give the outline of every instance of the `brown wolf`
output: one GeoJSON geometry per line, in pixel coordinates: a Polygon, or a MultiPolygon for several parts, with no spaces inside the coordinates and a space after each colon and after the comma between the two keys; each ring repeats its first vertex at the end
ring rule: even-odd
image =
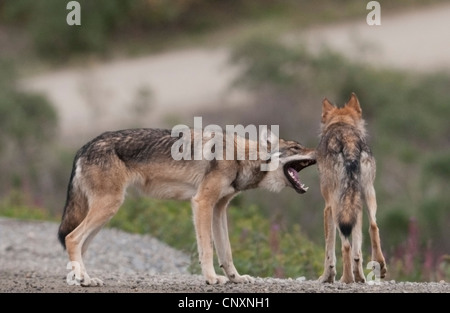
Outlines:
{"type": "MultiPolygon", "coordinates": [[[[83,257],[89,244],[102,227],[115,215],[122,203],[128,186],[135,185],[151,196],[163,199],[191,200],[199,257],[203,274],[207,284],[220,284],[229,281],[237,283],[253,282],[253,278],[247,275],[239,275],[233,263],[231,249],[228,235],[226,211],[230,200],[240,192],[248,189],[261,187],[276,192],[287,186],[294,188],[298,193],[304,193],[307,187],[299,181],[298,172],[315,163],[315,149],[308,149],[297,142],[279,139],[278,152],[262,158],[253,159],[249,158],[250,152],[261,151],[260,143],[235,135],[232,141],[223,140],[224,153],[231,145],[235,152],[240,147],[245,147],[245,158],[223,159],[185,159],[175,160],[172,153],[174,145],[180,138],[171,136],[171,130],[159,129],[129,129],[104,133],[87,143],[76,153],[67,193],[67,199],[58,233],[60,241],[67,250],[70,261],[78,266],[78,273],[74,271],[76,281],[83,286],[94,286],[103,284],[99,278],[90,278],[83,263],[83,257]],[[213,264],[213,242],[216,249],[221,268],[226,276],[216,275],[213,264]],[[277,168],[270,171],[262,171],[260,166],[274,159],[277,163],[277,168]]],[[[212,136],[205,136],[199,129],[191,133],[193,144],[198,137],[205,145],[212,136]]],[[[191,147],[193,152],[195,148],[192,143],[191,147]]]]}
{"type": "Polygon", "coordinates": [[[323,101],[320,142],[317,148],[317,162],[320,178],[321,192],[325,201],[324,220],[326,251],[323,275],[319,278],[320,282],[334,282],[336,273],[335,243],[337,226],[342,245],[343,271],[341,281],[346,283],[359,282],[365,282],[365,277],[363,271],[361,246],[362,242],[362,217],[363,197],[367,204],[370,225],[369,230],[372,248],[372,260],[379,263],[379,276],[384,279],[386,272],[386,266],[380,243],[379,231],[376,221],[376,214],[377,206],[375,189],[373,185],[376,171],[376,163],[366,140],[365,122],[362,117],[362,111],[356,95],[352,93],[350,100],[342,108],[338,108],[330,103],[325,97],[323,101]],[[348,240],[351,235],[352,243],[348,240]]]}

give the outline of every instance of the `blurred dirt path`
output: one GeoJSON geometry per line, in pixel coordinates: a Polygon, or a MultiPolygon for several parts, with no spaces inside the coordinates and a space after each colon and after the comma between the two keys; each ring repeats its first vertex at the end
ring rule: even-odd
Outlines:
{"type": "MultiPolygon", "coordinates": [[[[55,106],[59,114],[60,130],[60,138],[64,143],[81,144],[88,140],[90,136],[103,131],[127,127],[160,127],[182,120],[184,116],[191,116],[194,109],[211,105],[222,105],[232,102],[235,94],[228,91],[228,86],[237,74],[236,69],[227,65],[228,51],[224,49],[204,49],[196,48],[167,52],[138,58],[122,60],[98,64],[88,64],[81,68],[72,68],[44,74],[24,80],[23,85],[27,89],[44,93],[55,106]]],[[[193,123],[193,118],[185,122],[193,123]]]]}
{"type": "Polygon", "coordinates": [[[423,71],[450,70],[450,4],[446,3],[423,9],[390,15],[384,15],[381,4],[381,25],[369,26],[366,22],[366,15],[352,22],[315,28],[308,31],[305,37],[309,47],[315,50],[326,47],[343,54],[353,59],[387,67],[423,71]]]}
{"type": "MultiPolygon", "coordinates": [[[[198,47],[179,51],[174,51],[133,59],[116,61],[100,64],[88,64],[82,68],[68,69],[36,76],[24,80],[23,85],[28,89],[44,93],[56,107],[60,118],[60,138],[63,143],[80,145],[99,132],[126,127],[162,127],[180,122],[193,124],[192,115],[199,112],[203,108],[212,108],[227,105],[240,105],[246,103],[242,100],[245,95],[232,92],[227,88],[238,73],[238,69],[227,64],[228,48],[207,49],[198,47]]],[[[450,69],[450,4],[393,15],[384,15],[381,7],[381,26],[367,26],[365,14],[359,19],[346,23],[315,28],[295,35],[295,39],[305,40],[311,49],[316,51],[326,46],[356,60],[372,63],[376,65],[419,70],[450,69]]]]}

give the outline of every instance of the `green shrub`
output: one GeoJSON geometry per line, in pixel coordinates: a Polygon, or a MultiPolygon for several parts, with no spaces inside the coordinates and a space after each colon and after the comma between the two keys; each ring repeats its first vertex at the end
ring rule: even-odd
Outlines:
{"type": "Polygon", "coordinates": [[[57,118],[55,110],[45,98],[38,94],[25,92],[18,89],[16,85],[16,75],[13,64],[0,58],[0,169],[2,176],[0,183],[0,196],[6,196],[13,190],[20,190],[28,193],[32,205],[43,200],[42,194],[48,185],[47,174],[50,170],[46,167],[52,159],[52,153],[48,153],[56,134],[57,118]]]}
{"type": "Polygon", "coordinates": [[[12,191],[8,196],[3,198],[0,203],[0,216],[2,216],[19,219],[30,220],[56,220],[56,218],[50,214],[48,210],[44,208],[35,206],[35,208],[29,205],[30,202],[22,192],[18,191],[12,191]]]}
{"type": "Polygon", "coordinates": [[[231,207],[229,211],[230,237],[234,257],[236,266],[241,271],[255,276],[270,277],[292,277],[305,276],[311,279],[315,279],[323,269],[323,247],[313,244],[301,230],[298,224],[288,227],[279,222],[269,220],[262,215],[258,207],[253,205],[246,207],[231,207]]]}
{"type": "MultiPolygon", "coordinates": [[[[262,277],[291,277],[306,276],[312,279],[316,278],[322,269],[323,255],[322,248],[315,245],[301,232],[299,226],[295,225],[289,229],[283,226],[268,221],[255,206],[239,207],[232,205],[229,209],[229,234],[234,261],[239,272],[262,277]]],[[[192,263],[190,267],[192,272],[199,273],[197,249],[190,202],[166,201],[132,196],[127,198],[117,214],[110,222],[109,226],[123,229],[130,232],[145,233],[150,234],[172,246],[191,255],[192,263]]],[[[221,271],[216,261],[216,271],[221,271]]]]}
{"type": "Polygon", "coordinates": [[[195,240],[195,233],[193,227],[192,214],[189,202],[170,201],[145,198],[141,198],[137,196],[129,196],[109,224],[110,226],[119,228],[129,232],[145,234],[150,234],[163,241],[175,248],[189,252],[192,244],[195,240]]]}

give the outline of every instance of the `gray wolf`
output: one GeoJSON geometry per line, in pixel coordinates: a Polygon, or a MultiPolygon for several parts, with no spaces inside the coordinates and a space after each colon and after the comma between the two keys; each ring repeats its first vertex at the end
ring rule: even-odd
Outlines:
{"type": "Polygon", "coordinates": [[[325,245],[325,258],[323,274],[319,277],[319,281],[333,283],[336,275],[336,259],[335,252],[336,226],[340,237],[342,246],[343,272],[341,279],[343,283],[365,282],[365,278],[362,265],[363,260],[361,251],[362,239],[362,218],[363,198],[366,201],[369,219],[369,231],[372,248],[372,260],[378,262],[380,278],[384,278],[387,270],[384,256],[381,249],[379,231],[376,221],[377,206],[375,189],[373,185],[376,171],[376,162],[367,143],[365,125],[360,104],[356,95],[352,93],[348,102],[341,108],[336,107],[325,98],[322,103],[321,132],[316,156],[320,179],[321,192],[325,202],[324,217],[325,245]],[[352,243],[348,240],[351,235],[352,243]]]}
{"type": "MultiPolygon", "coordinates": [[[[239,192],[254,188],[263,188],[276,192],[288,186],[303,194],[307,188],[299,179],[298,172],[315,163],[315,149],[309,149],[297,142],[279,139],[279,147],[276,155],[279,165],[275,171],[261,171],[261,165],[271,160],[268,158],[223,160],[213,159],[189,160],[185,159],[175,160],[171,152],[173,145],[180,139],[171,135],[171,130],[146,128],[122,130],[103,133],[81,147],[74,157],[73,166],[67,191],[67,198],[58,232],[59,240],[66,249],[70,260],[78,265],[80,274],[76,278],[81,286],[95,286],[104,284],[99,278],[90,278],[83,262],[83,258],[90,242],[101,229],[115,214],[123,202],[127,188],[133,184],[153,198],[187,200],[191,201],[199,258],[203,275],[207,284],[221,284],[230,281],[236,283],[254,282],[252,277],[238,273],[233,263],[227,225],[227,205],[239,192]],[[213,265],[214,244],[220,265],[225,275],[217,275],[213,265]]],[[[230,145],[246,147],[246,156],[254,149],[260,149],[259,142],[252,142],[247,138],[236,135],[230,145]]],[[[193,130],[191,136],[199,136],[199,130],[193,130]]],[[[206,146],[207,140],[200,135],[206,146]]]]}

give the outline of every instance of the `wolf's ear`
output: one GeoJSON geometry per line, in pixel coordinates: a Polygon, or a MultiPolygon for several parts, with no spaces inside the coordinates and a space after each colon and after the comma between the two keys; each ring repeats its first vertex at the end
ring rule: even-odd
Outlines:
{"type": "Polygon", "coordinates": [[[359,101],[355,93],[353,91],[350,98],[351,99],[347,102],[346,106],[351,108],[354,109],[360,116],[362,113],[362,109],[361,109],[359,101]]]}
{"type": "Polygon", "coordinates": [[[321,118],[322,123],[324,123],[329,112],[336,108],[334,105],[329,102],[327,98],[323,98],[325,99],[322,102],[322,120],[321,118]]]}

